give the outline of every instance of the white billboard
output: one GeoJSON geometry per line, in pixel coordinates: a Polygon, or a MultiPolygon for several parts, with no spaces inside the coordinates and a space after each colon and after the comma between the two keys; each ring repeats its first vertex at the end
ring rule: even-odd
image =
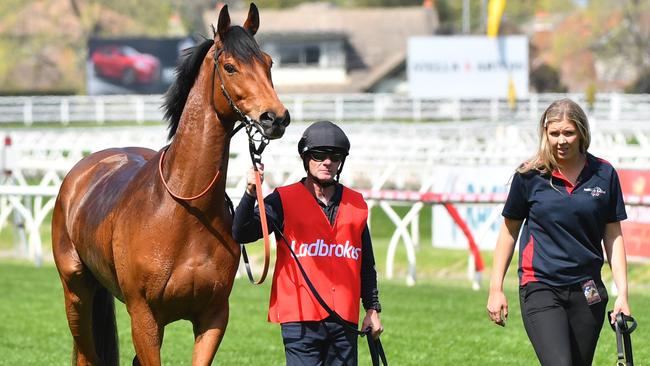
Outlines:
{"type": "MultiPolygon", "coordinates": [[[[466,193],[508,193],[509,185],[515,170],[514,166],[490,166],[476,167],[442,166],[436,168],[436,175],[445,179],[436,179],[430,191],[436,192],[455,193],[461,194],[466,193]]],[[[500,226],[503,221],[501,214],[504,204],[454,204],[460,215],[468,226],[480,250],[494,250],[500,226]]],[[[461,249],[468,248],[468,241],[464,234],[442,205],[434,205],[432,213],[432,245],[437,247],[461,249]]]]}
{"type": "Polygon", "coordinates": [[[528,97],[528,40],[526,36],[508,36],[493,38],[482,36],[430,36],[409,38],[408,45],[407,70],[410,96],[418,97],[450,98],[454,97],[469,98],[507,98],[510,79],[517,97],[528,97]]]}

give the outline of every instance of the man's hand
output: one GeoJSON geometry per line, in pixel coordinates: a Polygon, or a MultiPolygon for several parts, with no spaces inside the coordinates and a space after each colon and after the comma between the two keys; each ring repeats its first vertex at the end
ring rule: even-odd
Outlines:
{"type": "Polygon", "coordinates": [[[383,331],[383,327],[380,320],[378,312],[374,309],[369,309],[366,311],[366,315],[362,323],[362,331],[364,331],[370,327],[372,330],[371,334],[374,339],[377,339],[383,331]]]}
{"type": "MultiPolygon", "coordinates": [[[[256,197],[256,188],[255,183],[256,185],[255,171],[253,167],[249,168],[249,169],[247,173],[247,181],[246,192],[249,196],[256,197]]],[[[259,165],[258,163],[258,169],[262,183],[264,179],[264,164],[260,163],[259,165]]]]}

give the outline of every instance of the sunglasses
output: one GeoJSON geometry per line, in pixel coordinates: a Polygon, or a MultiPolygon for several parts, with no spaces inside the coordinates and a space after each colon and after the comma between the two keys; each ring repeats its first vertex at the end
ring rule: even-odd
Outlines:
{"type": "Polygon", "coordinates": [[[343,160],[344,155],[340,153],[314,151],[310,153],[310,155],[311,159],[317,162],[321,162],[329,158],[330,162],[339,162],[343,160]]]}

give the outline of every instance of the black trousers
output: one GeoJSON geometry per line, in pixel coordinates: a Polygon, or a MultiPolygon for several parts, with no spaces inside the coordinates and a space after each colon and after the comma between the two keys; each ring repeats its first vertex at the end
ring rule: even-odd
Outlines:
{"type": "MultiPolygon", "coordinates": [[[[357,357],[357,335],[348,331],[341,325],[328,319],[322,321],[292,322],[280,324],[285,350],[286,366],[331,366],[356,366],[358,362],[357,357]]],[[[356,328],[355,324],[349,323],[352,327],[356,328]]]]}
{"type": "Polygon", "coordinates": [[[604,321],[608,297],[606,289],[601,280],[594,280],[600,297],[600,301],[589,305],[586,297],[580,284],[558,287],[536,282],[531,282],[520,288],[520,301],[522,317],[526,331],[542,366],[591,366],[599,335],[604,321]]]}

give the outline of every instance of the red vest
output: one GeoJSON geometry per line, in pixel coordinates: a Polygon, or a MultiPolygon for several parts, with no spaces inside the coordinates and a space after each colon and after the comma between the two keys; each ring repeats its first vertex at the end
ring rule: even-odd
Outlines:
{"type": "MultiPolygon", "coordinates": [[[[367,206],[361,194],[350,189],[343,187],[341,202],[333,226],[313,196],[302,183],[298,183],[278,188],[282,203],[284,216],[284,234],[318,292],[331,308],[348,321],[356,324],[359,318],[361,251],[361,237],[367,221],[367,206]]],[[[277,238],[277,256],[271,292],[268,317],[269,321],[279,323],[302,321],[319,321],[329,316],[312,294],[287,246],[281,238],[277,238]]]]}

